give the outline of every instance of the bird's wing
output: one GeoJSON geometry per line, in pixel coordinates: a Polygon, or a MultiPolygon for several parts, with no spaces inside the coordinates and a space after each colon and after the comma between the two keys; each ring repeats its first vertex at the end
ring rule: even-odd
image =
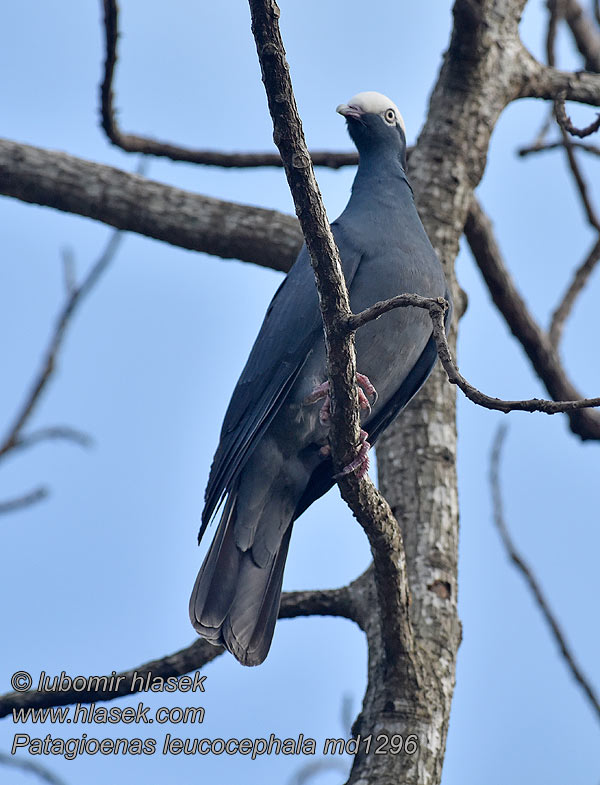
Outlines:
{"type": "MultiPolygon", "coordinates": [[[[370,445],[374,445],[380,435],[419,391],[429,376],[438,358],[437,347],[432,334],[423,351],[397,391],[383,409],[377,411],[369,420],[367,425],[370,445]]],[[[452,298],[447,288],[445,298],[450,304],[444,318],[446,333],[450,330],[453,310],[452,298]]]]}
{"type": "MultiPolygon", "coordinates": [[[[314,276],[307,249],[304,245],[297,260],[273,298],[247,362],[234,391],[224,419],[220,440],[213,462],[205,495],[205,504],[199,538],[201,538],[209,522],[259,439],[274,417],[302,369],[311,349],[322,336],[322,325],[314,276]]],[[[352,242],[337,220],[331,226],[339,249],[347,285],[350,286],[360,262],[361,252],[352,242]]]]}

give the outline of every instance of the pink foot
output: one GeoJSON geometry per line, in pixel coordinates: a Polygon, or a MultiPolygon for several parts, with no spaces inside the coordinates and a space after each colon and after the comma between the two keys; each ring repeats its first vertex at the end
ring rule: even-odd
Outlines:
{"type": "MultiPolygon", "coordinates": [[[[322,425],[326,425],[329,423],[331,414],[331,398],[329,392],[329,382],[327,380],[313,389],[312,393],[305,400],[305,404],[312,404],[322,399],[324,399],[319,415],[319,420],[322,425]]],[[[358,395],[360,408],[367,411],[370,415],[371,407],[367,395],[373,397],[373,404],[377,401],[378,395],[376,390],[366,375],[357,372],[356,376],[358,388],[358,395]]]]}
{"type": "Polygon", "coordinates": [[[361,429],[360,434],[361,445],[358,453],[355,459],[342,469],[340,473],[334,475],[334,479],[338,479],[354,472],[359,480],[363,478],[367,472],[369,467],[369,459],[368,452],[371,446],[367,440],[368,433],[361,429]]]}

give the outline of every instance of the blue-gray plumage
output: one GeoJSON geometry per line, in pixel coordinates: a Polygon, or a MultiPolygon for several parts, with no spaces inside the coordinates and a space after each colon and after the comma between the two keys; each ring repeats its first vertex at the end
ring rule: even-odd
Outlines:
{"type": "MultiPolygon", "coordinates": [[[[198,575],[190,601],[190,616],[195,629],[210,642],[225,645],[243,665],[258,665],[268,654],[279,606],[283,573],[293,522],[313,502],[334,485],[332,461],[327,454],[327,429],[319,420],[320,404],[306,403],[313,390],[326,379],[326,356],[316,286],[305,246],[271,302],[260,331],[229,404],[207,486],[199,539],[221,503],[225,503],[215,537],[198,575]]],[[[349,202],[341,216],[331,226],[338,247],[354,313],[400,293],[416,293],[428,297],[449,297],[442,269],[418,216],[406,173],[406,141],[403,121],[394,103],[378,92],[361,93],[336,110],[347,118],[349,132],[359,151],[360,161],[349,202]]],[[[362,424],[372,444],[422,386],[437,360],[429,314],[421,308],[399,308],[362,327],[356,334],[357,369],[368,377],[379,394],[375,404],[363,414],[362,424]]]]}

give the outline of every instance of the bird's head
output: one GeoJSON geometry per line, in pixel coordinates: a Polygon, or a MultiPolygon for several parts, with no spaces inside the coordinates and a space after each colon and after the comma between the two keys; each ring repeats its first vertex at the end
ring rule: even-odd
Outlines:
{"type": "Polygon", "coordinates": [[[347,104],[340,104],[335,110],[346,118],[349,133],[361,155],[378,150],[388,151],[399,157],[401,164],[405,169],[406,159],[406,139],[404,122],[396,104],[384,95],[373,91],[357,93],[347,104]]]}

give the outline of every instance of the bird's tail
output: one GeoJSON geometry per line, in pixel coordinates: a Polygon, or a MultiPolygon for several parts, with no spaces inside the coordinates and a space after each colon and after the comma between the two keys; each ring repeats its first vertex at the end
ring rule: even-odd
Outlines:
{"type": "Polygon", "coordinates": [[[236,494],[229,495],[215,536],[199,572],[191,595],[189,608],[191,621],[197,632],[212,643],[224,645],[243,665],[252,666],[263,662],[269,651],[278,614],[284,569],[292,527],[288,525],[273,559],[263,567],[257,565],[252,556],[251,549],[241,550],[235,540],[236,494]]]}

